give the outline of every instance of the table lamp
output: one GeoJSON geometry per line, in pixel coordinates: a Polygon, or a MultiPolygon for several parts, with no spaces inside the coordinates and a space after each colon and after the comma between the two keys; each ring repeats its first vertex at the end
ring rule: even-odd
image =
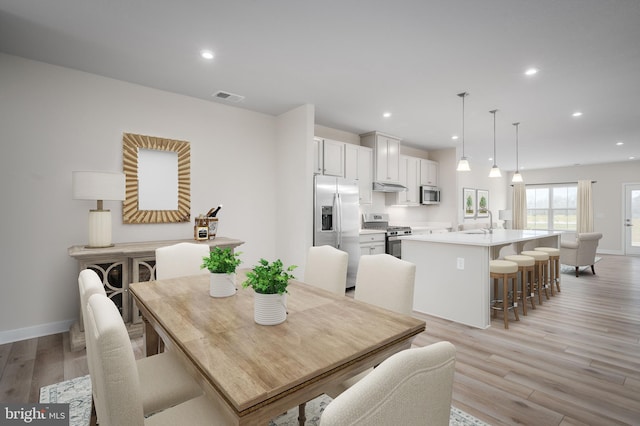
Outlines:
{"type": "Polygon", "coordinates": [[[108,247],[112,245],[112,222],[110,210],[103,209],[103,200],[119,200],[121,201],[125,199],[125,174],[117,172],[87,171],[72,171],[72,181],[73,199],[86,200],[97,200],[97,209],[89,211],[89,243],[87,247],[92,248],[108,247]]]}
{"type": "Polygon", "coordinates": [[[499,210],[499,218],[500,220],[504,220],[505,224],[503,228],[508,229],[508,224],[507,222],[512,220],[512,211],[510,210],[499,210]]]}

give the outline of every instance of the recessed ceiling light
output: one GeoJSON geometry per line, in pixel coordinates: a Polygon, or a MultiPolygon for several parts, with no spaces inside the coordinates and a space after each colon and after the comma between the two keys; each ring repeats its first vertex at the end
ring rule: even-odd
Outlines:
{"type": "Polygon", "coordinates": [[[383,117],[385,118],[389,118],[392,114],[389,112],[385,112],[384,114],[383,112],[383,117]]]}
{"type": "Polygon", "coordinates": [[[631,157],[630,155],[629,160],[633,160],[637,157],[632,156],[631,157]]]}
{"type": "Polygon", "coordinates": [[[618,142],[617,141],[616,146],[620,146],[624,145],[624,142],[618,142]]]}
{"type": "Polygon", "coordinates": [[[493,161],[493,157],[489,157],[491,158],[488,158],[488,161],[493,161]]]}
{"type": "Polygon", "coordinates": [[[202,50],[200,53],[202,58],[209,60],[213,59],[214,58],[214,54],[212,51],[208,50],[202,50]]]}
{"type": "Polygon", "coordinates": [[[530,68],[525,71],[525,75],[530,76],[537,74],[540,71],[536,68],[530,68]]]}
{"type": "Polygon", "coordinates": [[[460,138],[456,135],[454,135],[450,138],[453,140],[456,140],[460,138]]]}
{"type": "Polygon", "coordinates": [[[576,112],[575,112],[571,115],[574,117],[579,117],[583,115],[583,113],[578,111],[576,112]]]}

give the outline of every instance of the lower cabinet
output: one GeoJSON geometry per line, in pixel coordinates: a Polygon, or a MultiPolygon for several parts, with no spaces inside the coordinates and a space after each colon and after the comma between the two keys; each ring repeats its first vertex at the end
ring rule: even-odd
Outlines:
{"type": "Polygon", "coordinates": [[[360,239],[361,255],[384,254],[385,252],[385,232],[379,233],[369,233],[360,235],[360,239]]]}

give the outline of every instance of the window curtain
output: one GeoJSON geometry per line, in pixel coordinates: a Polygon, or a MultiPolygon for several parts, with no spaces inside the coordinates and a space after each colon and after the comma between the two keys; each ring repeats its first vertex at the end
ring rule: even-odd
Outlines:
{"type": "Polygon", "coordinates": [[[593,213],[592,190],[592,182],[589,180],[579,180],[577,188],[577,233],[593,232],[593,213]]]}
{"type": "Polygon", "coordinates": [[[516,183],[513,187],[513,201],[512,205],[513,213],[513,229],[525,229],[527,224],[527,211],[526,192],[526,188],[524,183],[516,183]]]}

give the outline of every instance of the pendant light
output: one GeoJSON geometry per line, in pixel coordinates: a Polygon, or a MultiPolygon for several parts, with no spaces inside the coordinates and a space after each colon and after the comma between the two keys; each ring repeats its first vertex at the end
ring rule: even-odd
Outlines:
{"type": "Polygon", "coordinates": [[[494,132],[493,143],[494,148],[493,161],[493,165],[490,171],[489,176],[489,177],[493,178],[494,177],[501,177],[501,173],[499,168],[496,163],[496,120],[495,116],[498,109],[489,111],[493,116],[493,122],[494,132]]]}
{"type": "Polygon", "coordinates": [[[518,127],[520,123],[516,122],[517,123],[511,123],[515,126],[516,132],[516,170],[512,178],[512,183],[519,183],[523,182],[523,180],[522,176],[519,171],[519,163],[518,142],[518,127]]]}
{"type": "Polygon", "coordinates": [[[465,156],[464,133],[464,103],[465,97],[468,96],[467,92],[463,92],[456,95],[462,98],[462,156],[459,161],[457,167],[456,171],[470,171],[469,162],[465,156]]]}

